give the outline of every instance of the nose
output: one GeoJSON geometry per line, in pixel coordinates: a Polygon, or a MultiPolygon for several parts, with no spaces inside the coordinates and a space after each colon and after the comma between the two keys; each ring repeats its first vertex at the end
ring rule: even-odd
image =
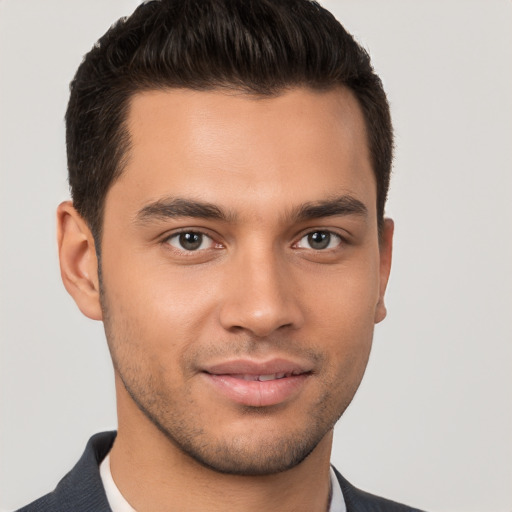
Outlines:
{"type": "Polygon", "coordinates": [[[230,331],[246,331],[257,337],[266,337],[278,330],[287,329],[299,329],[304,323],[303,311],[300,305],[299,290],[292,273],[287,267],[287,263],[282,261],[273,254],[247,255],[238,256],[237,261],[230,261],[228,276],[224,289],[224,295],[220,311],[220,322],[223,328],[230,331]]]}

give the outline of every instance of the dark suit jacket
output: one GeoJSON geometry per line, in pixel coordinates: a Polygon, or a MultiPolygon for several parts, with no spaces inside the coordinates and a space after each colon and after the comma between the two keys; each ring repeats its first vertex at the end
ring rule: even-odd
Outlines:
{"type": "MultiPolygon", "coordinates": [[[[40,498],[34,502],[22,508],[17,512],[112,512],[108,504],[99,472],[99,464],[110,450],[115,438],[116,432],[104,432],[93,436],[89,441],[83,455],[75,466],[59,483],[54,491],[40,498]]],[[[416,509],[367,493],[356,488],[348,482],[336,471],[337,477],[340,483],[348,512],[421,512],[416,509]]]]}

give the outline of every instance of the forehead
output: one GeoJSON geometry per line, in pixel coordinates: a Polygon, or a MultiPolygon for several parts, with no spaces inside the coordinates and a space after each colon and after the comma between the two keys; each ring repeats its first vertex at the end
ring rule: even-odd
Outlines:
{"type": "Polygon", "coordinates": [[[260,208],[294,207],[302,202],[321,200],[329,196],[348,194],[355,196],[366,204],[370,214],[375,211],[376,186],[370,162],[363,115],[356,99],[348,89],[340,88],[322,92],[296,88],[268,98],[237,92],[172,89],[138,93],[131,100],[127,122],[131,145],[124,171],[107,196],[107,209],[110,197],[122,196],[125,203],[135,208],[169,195],[199,199],[235,209],[256,211],[260,208]]]}

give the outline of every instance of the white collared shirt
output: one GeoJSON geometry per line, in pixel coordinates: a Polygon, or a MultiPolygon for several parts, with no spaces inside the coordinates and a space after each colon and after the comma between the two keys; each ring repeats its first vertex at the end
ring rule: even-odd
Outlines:
{"type": "Polygon", "coordinates": [[[110,468],[110,452],[104,459],[99,466],[100,474],[109,505],[113,512],[136,512],[134,508],[128,503],[119,490],[113,479],[110,468]]]}
{"type": "MultiPolygon", "coordinates": [[[[110,454],[108,454],[101,463],[99,468],[102,481],[109,505],[113,512],[136,512],[134,508],[128,503],[119,490],[112,477],[110,466],[110,454]]],[[[332,493],[330,506],[328,512],[346,512],[346,508],[341,487],[331,466],[330,473],[331,485],[332,493]]]]}

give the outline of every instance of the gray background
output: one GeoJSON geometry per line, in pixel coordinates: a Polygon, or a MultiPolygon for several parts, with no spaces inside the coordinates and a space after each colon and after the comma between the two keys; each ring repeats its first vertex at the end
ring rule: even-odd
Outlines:
{"type": "MultiPolygon", "coordinates": [[[[324,3],[369,50],[389,92],[396,129],[397,155],[388,212],[396,221],[396,246],[388,297],[389,318],[377,327],[374,348],[367,374],[352,406],[338,425],[333,456],[334,462],[355,485],[436,512],[511,512],[512,508],[512,177],[512,3],[508,0],[380,1],[325,1],[324,3]]],[[[63,117],[67,100],[67,86],[82,56],[115,18],[128,13],[138,4],[135,0],[0,0],[0,511],[15,508],[49,490],[79,457],[91,433],[116,427],[112,371],[101,325],[82,317],[60,283],[55,246],[54,210],[67,195],[63,117]]]]}

